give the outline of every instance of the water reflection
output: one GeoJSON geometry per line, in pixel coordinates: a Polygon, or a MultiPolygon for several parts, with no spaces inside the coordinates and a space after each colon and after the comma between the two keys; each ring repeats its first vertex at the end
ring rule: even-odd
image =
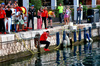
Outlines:
{"type": "Polygon", "coordinates": [[[19,62],[19,59],[16,59],[10,62],[6,62],[2,64],[0,64],[0,66],[99,66],[100,64],[100,42],[91,43],[89,42],[87,43],[86,43],[82,45],[73,46],[71,50],[71,48],[63,48],[62,50],[52,51],[54,52],[49,52],[45,54],[41,54],[39,53],[34,56],[31,60],[30,59],[29,61],[30,57],[25,60],[20,60],[19,62]]]}
{"type": "Polygon", "coordinates": [[[37,59],[35,61],[35,66],[42,66],[42,61],[40,56],[42,55],[39,53],[37,55],[37,59]]]}

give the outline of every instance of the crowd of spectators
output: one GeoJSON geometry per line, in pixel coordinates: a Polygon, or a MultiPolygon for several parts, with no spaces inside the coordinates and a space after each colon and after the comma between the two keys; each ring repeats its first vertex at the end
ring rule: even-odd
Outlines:
{"type": "MultiPolygon", "coordinates": [[[[54,12],[50,10],[49,12],[47,9],[47,7],[42,8],[42,7],[38,9],[38,10],[36,13],[36,8],[35,10],[34,5],[30,5],[32,6],[28,9],[28,14],[26,8],[24,7],[19,7],[17,2],[15,1],[13,4],[10,0],[6,6],[5,3],[1,3],[0,6],[0,34],[5,33],[3,34],[14,32],[14,31],[18,32],[19,30],[19,24],[21,24],[22,28],[21,32],[22,31],[25,31],[29,29],[30,29],[30,21],[30,19],[32,23],[32,27],[31,29],[34,30],[34,17],[37,17],[37,29],[42,29],[43,23],[44,21],[45,29],[46,29],[50,27],[50,28],[53,28],[52,21],[52,17],[55,17],[55,13],[54,12]],[[27,22],[27,26],[25,28],[25,22],[27,22]],[[50,26],[48,24],[49,20],[50,22],[50,26]],[[24,12],[23,10],[24,8],[24,12]],[[35,14],[37,13],[37,15],[35,14]]],[[[71,11],[69,8],[69,5],[65,11],[63,7],[60,3],[58,7],[59,15],[59,19],[60,23],[62,23],[62,19],[63,19],[62,15],[64,15],[64,21],[66,26],[66,22],[67,20],[67,25],[68,25],[70,21],[70,17],[71,11]]],[[[77,10],[79,14],[80,17],[80,13],[82,9],[79,7],[77,10]]],[[[77,18],[78,20],[78,17],[77,18]]]]}

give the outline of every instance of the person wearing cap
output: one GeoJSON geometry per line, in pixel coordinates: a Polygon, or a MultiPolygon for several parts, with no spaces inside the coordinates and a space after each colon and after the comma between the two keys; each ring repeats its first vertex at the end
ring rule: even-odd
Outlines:
{"type": "Polygon", "coordinates": [[[6,14],[4,10],[3,10],[1,6],[0,7],[0,33],[1,35],[3,31],[5,35],[6,34],[5,29],[4,18],[5,20],[6,14]]]}
{"type": "Polygon", "coordinates": [[[28,22],[27,27],[29,27],[30,20],[32,20],[32,30],[34,30],[34,17],[36,14],[36,8],[35,10],[34,5],[31,5],[31,8],[29,8],[28,13],[29,14],[28,18],[28,22]]]}
{"type": "Polygon", "coordinates": [[[8,10],[5,10],[6,14],[5,25],[5,31],[6,29],[6,25],[8,21],[8,33],[10,33],[11,24],[11,20],[12,12],[9,6],[8,5],[8,10]]]}
{"type": "Polygon", "coordinates": [[[1,8],[2,6],[4,10],[5,4],[5,3],[1,3],[1,8]]]}

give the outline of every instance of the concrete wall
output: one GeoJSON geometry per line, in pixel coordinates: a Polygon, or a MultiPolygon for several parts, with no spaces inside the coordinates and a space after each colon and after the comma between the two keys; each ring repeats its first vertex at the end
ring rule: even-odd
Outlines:
{"type": "MultiPolygon", "coordinates": [[[[42,34],[45,30],[46,31],[44,28],[43,30],[31,31],[16,33],[18,35],[16,36],[17,35],[13,34],[0,35],[0,56],[3,56],[11,54],[15,54],[21,52],[28,51],[28,49],[32,50],[36,50],[35,45],[34,47],[35,43],[34,45],[34,39],[28,40],[25,41],[25,45],[24,42],[20,41],[21,42],[17,41],[13,41],[13,40],[17,40],[17,38],[18,36],[18,39],[21,39],[21,37],[28,39],[28,38],[35,37],[36,34],[38,33],[42,34]]],[[[51,34],[52,37],[47,39],[49,42],[50,40],[51,45],[50,43],[50,46],[55,45],[56,45],[56,34],[54,33],[58,32],[62,32],[60,34],[60,39],[59,37],[60,41],[61,44],[63,37],[62,33],[63,35],[62,30],[64,30],[64,28],[67,32],[70,31],[65,29],[68,29],[68,26],[57,26],[59,27],[55,27],[54,29],[48,29],[52,35],[51,34]]],[[[93,29],[92,31],[92,35],[93,37],[98,36],[98,29],[93,29]]],[[[88,25],[84,25],[83,28],[86,27],[87,27],[87,30],[89,26],[92,26],[90,25],[86,24],[88,25]]],[[[83,38],[84,34],[82,31],[81,35],[82,33],[82,40],[84,38],[84,36],[83,38]]],[[[71,35],[72,39],[74,35],[73,36],[73,32],[71,35]]],[[[77,40],[78,38],[78,32],[77,34],[77,40]]],[[[44,45],[41,45],[41,47],[44,47],[44,45]]],[[[72,28],[74,29],[73,26],[72,28]]],[[[88,34],[88,31],[87,32],[88,34]]]]}

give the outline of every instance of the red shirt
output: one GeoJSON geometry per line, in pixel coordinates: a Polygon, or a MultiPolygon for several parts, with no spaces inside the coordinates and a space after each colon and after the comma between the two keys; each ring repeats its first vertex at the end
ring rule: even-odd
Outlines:
{"type": "Polygon", "coordinates": [[[43,17],[49,18],[48,17],[48,11],[43,9],[42,16],[43,17]]]}
{"type": "Polygon", "coordinates": [[[40,40],[41,41],[46,41],[48,36],[47,37],[47,33],[45,32],[41,35],[40,40]]]}
{"type": "Polygon", "coordinates": [[[6,18],[5,17],[6,13],[4,12],[6,11],[2,10],[0,12],[0,19],[6,18]]]}

